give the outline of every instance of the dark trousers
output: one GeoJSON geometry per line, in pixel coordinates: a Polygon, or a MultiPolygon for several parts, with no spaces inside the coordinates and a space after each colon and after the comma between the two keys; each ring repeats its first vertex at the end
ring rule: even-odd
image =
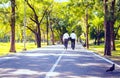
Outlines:
{"type": "Polygon", "coordinates": [[[67,50],[68,44],[68,39],[65,39],[64,41],[64,45],[67,50]]]}
{"type": "Polygon", "coordinates": [[[75,39],[71,39],[71,47],[74,51],[75,47],[75,39]]]}

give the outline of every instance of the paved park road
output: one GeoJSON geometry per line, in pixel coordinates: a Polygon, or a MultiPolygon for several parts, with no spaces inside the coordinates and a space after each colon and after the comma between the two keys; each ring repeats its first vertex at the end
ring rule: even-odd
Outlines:
{"type": "Polygon", "coordinates": [[[0,78],[120,78],[120,66],[116,64],[116,70],[112,72],[106,72],[107,69],[111,66],[113,62],[110,61],[97,55],[92,52],[85,49],[79,44],[80,45],[75,45],[77,46],[75,50],[72,50],[69,45],[68,51],[67,49],[66,51],[63,46],[64,45],[59,45],[49,46],[44,48],[40,48],[24,52],[14,54],[3,57],[0,57],[0,78]]]}

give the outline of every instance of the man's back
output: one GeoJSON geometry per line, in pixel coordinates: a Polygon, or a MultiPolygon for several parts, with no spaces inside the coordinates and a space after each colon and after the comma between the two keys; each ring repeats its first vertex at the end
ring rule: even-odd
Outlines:
{"type": "Polygon", "coordinates": [[[71,33],[70,35],[71,39],[76,39],[77,38],[75,33],[71,33]]]}

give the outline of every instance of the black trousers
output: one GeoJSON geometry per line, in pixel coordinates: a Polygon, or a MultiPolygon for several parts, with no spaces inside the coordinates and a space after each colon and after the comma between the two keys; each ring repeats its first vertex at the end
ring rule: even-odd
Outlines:
{"type": "Polygon", "coordinates": [[[64,41],[64,45],[67,50],[68,44],[68,39],[65,39],[64,41]]]}
{"type": "Polygon", "coordinates": [[[74,51],[75,47],[75,39],[71,39],[71,47],[74,51]]]}

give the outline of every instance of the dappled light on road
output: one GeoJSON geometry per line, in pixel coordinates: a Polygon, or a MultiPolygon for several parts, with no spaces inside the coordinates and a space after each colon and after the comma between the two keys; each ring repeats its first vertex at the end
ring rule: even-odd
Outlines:
{"type": "Polygon", "coordinates": [[[87,50],[82,47],[80,46],[82,45],[77,46],[75,50],[72,50],[69,46],[67,50],[64,49],[63,45],[53,45],[55,46],[50,46],[42,48],[38,48],[33,50],[27,51],[22,52],[8,55],[3,57],[0,57],[0,78],[10,78],[8,77],[15,78],[91,78],[102,77],[106,78],[110,76],[113,78],[118,78],[120,77],[119,70],[120,72],[119,66],[116,65],[116,67],[115,71],[106,73],[105,71],[110,67],[112,62],[109,59],[109,61],[102,57],[97,55],[92,52],[87,50]]]}

